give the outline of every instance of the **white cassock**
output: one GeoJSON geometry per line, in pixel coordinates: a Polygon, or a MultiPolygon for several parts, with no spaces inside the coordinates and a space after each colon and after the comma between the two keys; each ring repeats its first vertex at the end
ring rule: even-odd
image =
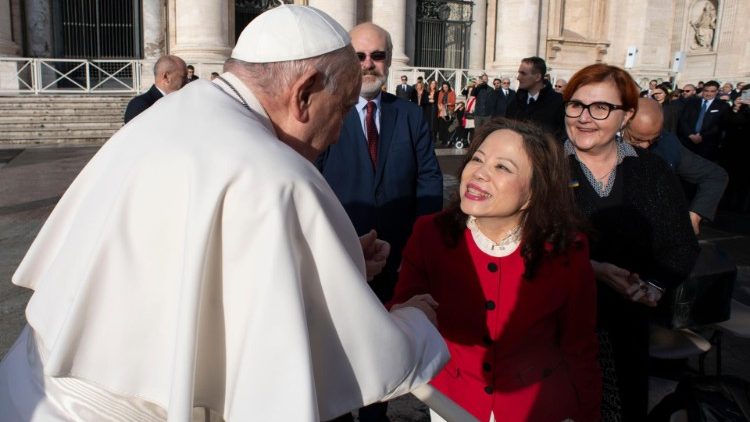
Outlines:
{"type": "Polygon", "coordinates": [[[29,326],[0,366],[0,420],[189,420],[193,406],[207,406],[228,421],[310,421],[329,419],[365,404],[401,395],[428,381],[449,358],[439,334],[420,311],[410,307],[388,314],[364,281],[364,262],[357,236],[338,200],[314,166],[278,139],[265,112],[247,88],[231,74],[222,75],[240,92],[201,79],[166,97],[124,127],[93,157],[59,202],[14,275],[13,283],[35,290],[26,311],[29,326]],[[239,95],[253,111],[241,106],[239,95]]]}

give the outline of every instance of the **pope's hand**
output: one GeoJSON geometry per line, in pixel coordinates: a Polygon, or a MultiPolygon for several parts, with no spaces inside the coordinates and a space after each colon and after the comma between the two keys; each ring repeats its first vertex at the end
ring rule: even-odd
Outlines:
{"type": "Polygon", "coordinates": [[[435,310],[438,306],[438,304],[430,294],[422,294],[420,295],[416,295],[405,302],[391,306],[391,310],[407,307],[414,307],[422,311],[433,325],[437,326],[437,318],[435,310]]]}
{"type": "Polygon", "coordinates": [[[367,281],[372,281],[372,279],[382,271],[386,263],[386,258],[388,257],[390,250],[390,245],[385,241],[377,238],[377,234],[374,229],[367,233],[367,234],[360,237],[360,242],[365,260],[366,266],[366,273],[367,281]]]}

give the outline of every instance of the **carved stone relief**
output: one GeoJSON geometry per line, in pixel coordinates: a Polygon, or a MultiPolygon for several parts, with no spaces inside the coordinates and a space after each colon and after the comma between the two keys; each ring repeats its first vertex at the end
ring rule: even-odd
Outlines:
{"type": "Polygon", "coordinates": [[[700,0],[693,3],[689,17],[689,40],[690,50],[695,51],[713,51],[714,41],[717,30],[718,0],[700,0]]]}

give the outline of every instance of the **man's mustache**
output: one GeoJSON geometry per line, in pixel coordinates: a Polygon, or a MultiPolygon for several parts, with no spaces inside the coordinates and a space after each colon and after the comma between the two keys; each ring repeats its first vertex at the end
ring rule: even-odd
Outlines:
{"type": "Polygon", "coordinates": [[[382,74],[376,70],[363,70],[362,72],[362,76],[366,76],[370,75],[375,76],[382,76],[382,74]]]}

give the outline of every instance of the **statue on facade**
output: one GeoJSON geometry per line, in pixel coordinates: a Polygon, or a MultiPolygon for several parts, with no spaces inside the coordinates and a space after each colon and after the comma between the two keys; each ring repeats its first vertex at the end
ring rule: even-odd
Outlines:
{"type": "Polygon", "coordinates": [[[693,49],[711,49],[713,44],[716,26],[716,7],[710,2],[706,0],[702,12],[697,21],[690,22],[690,26],[694,29],[693,49]]]}

